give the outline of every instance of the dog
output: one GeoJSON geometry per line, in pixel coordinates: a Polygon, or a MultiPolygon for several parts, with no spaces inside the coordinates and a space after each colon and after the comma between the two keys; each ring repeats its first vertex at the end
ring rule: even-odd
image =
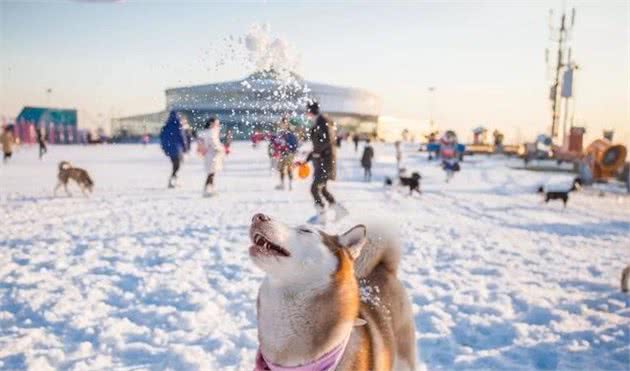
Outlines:
{"type": "Polygon", "coordinates": [[[572,185],[570,189],[566,191],[546,191],[543,185],[538,188],[538,193],[544,194],[544,202],[547,203],[551,200],[562,200],[565,208],[569,199],[569,193],[573,191],[577,191],[581,189],[582,183],[581,179],[577,176],[573,181],[572,185]]]}
{"type": "Polygon", "coordinates": [[[274,370],[292,367],[317,370],[415,370],[415,332],[411,304],[403,286],[396,276],[400,255],[398,244],[386,229],[373,228],[369,230],[363,225],[357,225],[340,235],[332,235],[306,227],[290,227],[263,214],[257,214],[253,217],[249,233],[252,244],[249,249],[250,258],[266,275],[259,289],[257,300],[257,315],[259,348],[256,357],[255,370],[274,370]]]}
{"type": "Polygon", "coordinates": [[[412,195],[414,191],[415,191],[420,194],[422,193],[420,189],[420,181],[422,177],[421,176],[418,172],[413,172],[410,177],[405,177],[401,176],[399,177],[400,183],[402,186],[409,187],[409,194],[412,195]]]}
{"type": "Polygon", "coordinates": [[[54,195],[56,196],[58,190],[62,185],[65,191],[68,196],[72,196],[68,189],[68,183],[70,179],[74,180],[78,185],[85,196],[89,195],[85,191],[93,192],[94,183],[85,169],[73,167],[68,161],[61,161],[58,167],[59,169],[57,179],[58,177],[58,183],[54,190],[54,195]]]}
{"type": "MultiPolygon", "coordinates": [[[[406,177],[400,174],[398,178],[399,180],[399,184],[404,187],[409,187],[410,193],[408,194],[412,195],[414,191],[418,192],[420,194],[422,193],[420,189],[420,180],[422,179],[421,175],[417,172],[413,172],[410,177],[406,177]]],[[[384,182],[385,186],[394,186],[394,180],[389,177],[385,177],[384,182]]],[[[403,172],[404,174],[404,169],[403,172]]]]}

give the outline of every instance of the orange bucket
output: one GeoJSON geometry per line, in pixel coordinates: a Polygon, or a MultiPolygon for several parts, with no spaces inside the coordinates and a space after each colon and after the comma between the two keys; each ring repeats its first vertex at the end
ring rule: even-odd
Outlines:
{"type": "Polygon", "coordinates": [[[304,179],[306,179],[310,174],[310,168],[308,164],[304,163],[303,163],[299,165],[298,170],[298,174],[299,178],[304,179]]]}

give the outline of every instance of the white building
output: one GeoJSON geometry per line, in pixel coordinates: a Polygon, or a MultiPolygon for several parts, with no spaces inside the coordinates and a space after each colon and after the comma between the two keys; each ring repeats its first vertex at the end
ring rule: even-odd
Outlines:
{"type": "Polygon", "coordinates": [[[185,116],[189,124],[194,128],[201,127],[210,116],[218,117],[225,126],[233,129],[236,137],[247,138],[254,129],[264,129],[278,122],[282,116],[299,117],[304,113],[307,101],[313,99],[318,101],[323,112],[330,116],[339,126],[356,127],[363,122],[376,123],[380,114],[382,103],[379,97],[365,90],[335,86],[307,81],[294,74],[282,76],[274,70],[257,72],[242,80],[185,87],[166,89],[166,110],[157,113],[112,119],[112,132],[115,136],[124,134],[135,136],[145,133],[156,135],[163,124],[167,113],[174,110],[185,116]]]}

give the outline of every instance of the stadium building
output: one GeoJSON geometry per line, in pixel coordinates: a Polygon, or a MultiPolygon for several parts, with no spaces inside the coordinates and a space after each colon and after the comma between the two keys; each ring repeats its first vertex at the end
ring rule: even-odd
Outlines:
{"type": "Polygon", "coordinates": [[[199,128],[211,116],[217,116],[227,128],[232,128],[236,138],[246,139],[255,130],[264,130],[278,122],[282,116],[290,116],[299,122],[305,110],[306,103],[310,98],[319,102],[323,112],[327,114],[341,127],[351,129],[369,127],[370,122],[375,129],[381,110],[381,98],[367,91],[306,81],[296,74],[284,76],[273,70],[257,72],[241,80],[210,84],[166,89],[166,107],[164,111],[148,114],[112,119],[112,134],[116,137],[137,137],[144,134],[157,135],[170,110],[179,112],[193,129],[199,128]]]}

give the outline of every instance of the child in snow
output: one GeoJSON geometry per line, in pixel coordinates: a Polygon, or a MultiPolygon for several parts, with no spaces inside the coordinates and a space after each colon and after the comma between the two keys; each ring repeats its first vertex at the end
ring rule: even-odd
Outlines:
{"type": "Polygon", "coordinates": [[[370,139],[367,139],[362,156],[361,160],[361,164],[364,169],[364,180],[370,182],[372,174],[371,170],[372,164],[372,160],[374,156],[374,152],[373,148],[370,143],[370,139]]]}
{"type": "Polygon", "coordinates": [[[13,148],[15,143],[15,139],[12,126],[6,126],[3,132],[0,136],[0,140],[2,144],[3,154],[3,162],[6,163],[12,155],[13,148]]]}
{"type": "Polygon", "coordinates": [[[216,118],[212,117],[205,123],[204,128],[198,135],[198,150],[204,157],[205,170],[206,168],[207,176],[204,188],[204,197],[208,197],[214,195],[214,178],[217,173],[222,170],[223,164],[223,160],[225,152],[225,148],[220,141],[220,121],[216,118]]]}
{"type": "Polygon", "coordinates": [[[232,129],[228,129],[226,132],[226,134],[224,140],[225,154],[229,156],[230,152],[231,145],[233,141],[233,134],[232,129]]]}
{"type": "Polygon", "coordinates": [[[295,134],[290,129],[289,123],[287,118],[283,118],[279,124],[279,131],[274,140],[274,146],[278,159],[278,170],[280,174],[280,179],[281,183],[275,189],[285,189],[285,182],[284,184],[285,174],[289,179],[289,190],[292,190],[293,168],[293,164],[296,151],[297,153],[298,140],[295,134]]]}
{"type": "Polygon", "coordinates": [[[449,130],[443,136],[440,141],[440,156],[442,159],[442,166],[446,174],[446,182],[449,182],[452,178],[455,172],[460,171],[459,158],[457,151],[457,139],[456,135],[453,131],[449,130]]]}

